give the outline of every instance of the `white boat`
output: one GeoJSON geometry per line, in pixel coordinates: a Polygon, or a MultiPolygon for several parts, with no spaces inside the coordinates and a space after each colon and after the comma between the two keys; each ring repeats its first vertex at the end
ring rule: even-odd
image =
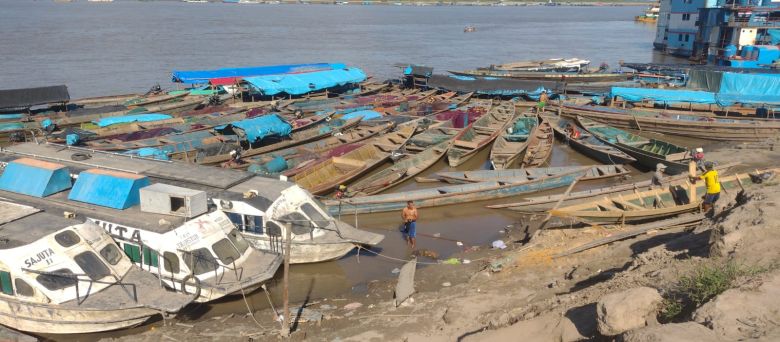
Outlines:
{"type": "Polygon", "coordinates": [[[383,240],[384,235],[364,231],[336,219],[308,192],[293,183],[256,176],[252,173],[235,170],[134,157],[118,154],[52,144],[24,143],[0,149],[0,157],[11,158],[29,156],[73,167],[97,167],[146,175],[156,183],[171,184],[206,191],[209,195],[209,201],[216,209],[225,213],[246,239],[259,250],[277,253],[283,251],[286,228],[291,227],[291,263],[311,263],[337,259],[347,254],[358,245],[367,246],[376,245],[383,240]],[[73,161],[74,152],[91,156],[88,161],[73,161]]]}
{"type": "Polygon", "coordinates": [[[0,227],[4,241],[0,246],[0,324],[25,332],[69,334],[108,331],[136,326],[157,315],[175,313],[192,301],[193,296],[173,293],[162,287],[156,277],[134,265],[120,250],[113,239],[96,225],[49,214],[32,207],[0,200],[0,227]]]}
{"type": "Polygon", "coordinates": [[[250,292],[272,278],[282,261],[279,254],[252,249],[223,212],[217,211],[208,212],[206,192],[162,184],[151,184],[148,177],[132,173],[93,168],[82,169],[30,158],[19,158],[8,162],[0,178],[0,195],[15,202],[34,206],[56,215],[71,214],[97,224],[117,240],[121,248],[133,263],[157,277],[168,287],[179,292],[195,295],[198,302],[207,302],[237,293],[250,292]],[[24,176],[24,182],[16,181],[24,176]]]}

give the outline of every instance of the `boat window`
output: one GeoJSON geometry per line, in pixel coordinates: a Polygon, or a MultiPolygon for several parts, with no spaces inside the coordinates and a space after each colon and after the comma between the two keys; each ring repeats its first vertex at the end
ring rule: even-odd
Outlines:
{"type": "Polygon", "coordinates": [[[212,249],[213,249],[217,256],[224,265],[229,265],[241,256],[236,249],[231,242],[231,241],[226,238],[224,238],[212,245],[212,249]]]}
{"type": "Polygon", "coordinates": [[[200,248],[193,251],[184,253],[184,261],[187,266],[191,268],[196,275],[200,275],[208,272],[212,272],[216,270],[217,265],[216,259],[207,248],[200,248]]]}
{"type": "Polygon", "coordinates": [[[163,256],[164,266],[165,271],[170,272],[177,275],[180,271],[179,257],[175,254],[170,252],[164,252],[163,256]]]}
{"type": "Polygon", "coordinates": [[[78,235],[74,232],[70,230],[66,230],[55,235],[55,241],[63,247],[70,247],[80,242],[81,241],[78,235]]]}
{"type": "Polygon", "coordinates": [[[14,279],[14,284],[16,289],[16,293],[19,295],[23,296],[30,297],[34,296],[34,289],[28,283],[23,280],[19,278],[14,279]]]}
{"type": "Polygon", "coordinates": [[[229,212],[225,212],[225,213],[231,222],[237,227],[242,230],[244,230],[245,229],[243,223],[243,216],[240,214],[229,212]]]}
{"type": "Polygon", "coordinates": [[[249,244],[247,240],[236,230],[232,230],[228,235],[228,237],[230,240],[234,245],[239,252],[239,253],[243,255],[245,251],[249,248],[249,244]]]}
{"type": "Polygon", "coordinates": [[[68,287],[73,286],[77,283],[76,277],[70,269],[59,269],[45,274],[41,274],[36,277],[36,280],[48,290],[53,291],[63,289],[68,287]]]}
{"type": "Polygon", "coordinates": [[[271,221],[267,221],[266,224],[267,234],[270,236],[281,236],[282,232],[282,230],[280,226],[276,223],[271,221]]]}
{"type": "Polygon", "coordinates": [[[246,231],[251,232],[258,234],[263,234],[263,221],[261,216],[244,215],[244,219],[245,227],[244,227],[246,231]]]}
{"type": "Polygon", "coordinates": [[[102,257],[112,265],[116,265],[121,259],[121,253],[117,246],[113,244],[109,244],[101,249],[100,254],[102,257]]]}
{"type": "Polygon", "coordinates": [[[328,226],[329,220],[320,213],[315,207],[308,203],[304,203],[301,207],[302,211],[312,220],[315,226],[319,227],[323,227],[328,226]]]}
{"type": "Polygon", "coordinates": [[[133,263],[140,263],[141,261],[141,250],[139,246],[133,245],[128,243],[124,243],[124,251],[125,253],[130,259],[133,263]]]}
{"type": "Polygon", "coordinates": [[[312,229],[311,222],[305,216],[298,212],[293,212],[282,216],[281,221],[290,224],[291,232],[296,235],[305,235],[310,233],[312,229]]]}
{"type": "Polygon", "coordinates": [[[0,291],[5,294],[9,295],[13,295],[14,293],[11,281],[11,276],[9,272],[5,271],[0,271],[0,291]]]}
{"type": "Polygon", "coordinates": [[[75,256],[74,260],[85,273],[93,280],[98,280],[103,278],[111,274],[110,271],[102,261],[98,257],[95,253],[87,251],[88,252],[83,252],[75,256]]]}
{"type": "Polygon", "coordinates": [[[185,201],[183,197],[180,197],[170,196],[170,204],[171,212],[183,212],[185,207],[185,201]]]}
{"type": "Polygon", "coordinates": [[[143,246],[143,264],[148,266],[157,267],[159,266],[159,256],[157,252],[147,246],[143,246]]]}

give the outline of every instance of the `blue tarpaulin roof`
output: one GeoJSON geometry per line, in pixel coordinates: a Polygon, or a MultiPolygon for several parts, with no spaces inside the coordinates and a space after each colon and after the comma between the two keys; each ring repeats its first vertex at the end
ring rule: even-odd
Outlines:
{"type": "Polygon", "coordinates": [[[7,191],[41,198],[71,188],[71,182],[69,170],[64,165],[27,158],[21,158],[8,163],[0,179],[0,189],[7,191]]]}
{"type": "Polygon", "coordinates": [[[720,94],[747,95],[775,96],[775,102],[780,102],[780,74],[752,74],[730,73],[723,73],[720,89],[720,94]]]}
{"type": "Polygon", "coordinates": [[[188,71],[174,70],[172,73],[172,82],[199,84],[197,83],[206,83],[211,79],[217,78],[240,77],[246,77],[306,72],[318,70],[342,69],[346,65],[339,63],[313,63],[311,64],[298,64],[233,68],[225,68],[210,70],[194,70],[188,71]]]}
{"type": "Polygon", "coordinates": [[[259,141],[268,136],[274,135],[281,136],[286,136],[290,134],[292,130],[292,126],[276,114],[271,114],[253,118],[247,119],[231,123],[231,124],[215,127],[215,130],[222,131],[228,128],[239,129],[243,131],[246,135],[247,140],[251,143],[259,141]]]}
{"type": "Polygon", "coordinates": [[[639,102],[645,100],[652,100],[657,102],[670,103],[702,103],[706,104],[715,103],[715,97],[714,93],[702,91],[653,89],[643,88],[634,88],[612,87],[610,96],[614,97],[618,96],[627,101],[634,102],[639,102]]]}
{"type": "Polygon", "coordinates": [[[92,122],[100,127],[105,127],[117,124],[120,124],[136,122],[147,122],[165,120],[173,118],[171,115],[156,113],[148,113],[146,114],[141,114],[121,116],[100,118],[92,122]]]}
{"type": "Polygon", "coordinates": [[[354,118],[362,117],[361,120],[362,121],[374,119],[382,117],[382,114],[372,110],[359,110],[361,111],[356,111],[346,114],[342,115],[340,118],[343,120],[350,120],[354,118]]]}
{"type": "Polygon", "coordinates": [[[97,169],[91,169],[80,173],[67,199],[117,209],[125,209],[140,203],[140,189],[150,184],[149,179],[145,176],[134,174],[112,171],[97,169]]]}
{"type": "Polygon", "coordinates": [[[343,85],[362,82],[366,79],[366,75],[360,68],[344,68],[338,69],[298,74],[292,74],[265,76],[247,77],[243,80],[248,83],[253,90],[264,95],[272,96],[282,93],[292,95],[300,95],[315,91],[321,90],[343,85]]]}

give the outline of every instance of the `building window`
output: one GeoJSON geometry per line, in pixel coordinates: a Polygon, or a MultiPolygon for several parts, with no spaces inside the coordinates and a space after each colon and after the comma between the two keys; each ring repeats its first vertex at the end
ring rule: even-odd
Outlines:
{"type": "Polygon", "coordinates": [[[682,41],[683,38],[682,37],[683,35],[682,34],[678,34],[678,41],[682,41]]]}
{"type": "Polygon", "coordinates": [[[685,21],[689,21],[691,16],[689,13],[685,13],[687,14],[682,14],[682,20],[685,21]]]}
{"type": "Polygon", "coordinates": [[[691,35],[687,34],[685,36],[685,42],[689,42],[689,36],[691,35]]]}

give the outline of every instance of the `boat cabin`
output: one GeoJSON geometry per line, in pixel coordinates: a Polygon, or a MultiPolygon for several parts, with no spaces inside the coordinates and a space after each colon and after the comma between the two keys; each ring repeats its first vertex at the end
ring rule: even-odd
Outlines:
{"type": "Polygon", "coordinates": [[[71,168],[62,164],[23,157],[7,161],[0,179],[0,195],[17,202],[36,206],[56,215],[64,215],[89,221],[101,227],[118,241],[119,246],[132,262],[149,272],[156,275],[172,289],[197,296],[197,301],[206,302],[243,290],[255,289],[273,276],[281,261],[280,255],[253,249],[223,212],[209,208],[205,192],[164,184],[153,184],[147,176],[133,173],[95,168],[71,168]],[[19,181],[19,174],[25,174],[24,182],[19,181]]]}
{"type": "Polygon", "coordinates": [[[8,304],[0,306],[0,323],[15,329],[32,332],[80,333],[112,330],[136,325],[159,313],[175,313],[192,301],[193,296],[172,293],[161,286],[156,277],[139,269],[120,249],[114,239],[94,224],[48,213],[34,207],[0,200],[0,301],[8,304]]]}
{"type": "MultiPolygon", "coordinates": [[[[224,214],[252,246],[263,251],[277,253],[282,251],[286,229],[290,228],[292,238],[291,263],[320,262],[339,258],[351,251],[357,245],[376,245],[383,239],[383,235],[360,230],[331,216],[320,202],[307,191],[292,183],[258,176],[249,172],[169,161],[155,160],[52,144],[25,143],[8,147],[0,151],[0,160],[34,155],[38,159],[68,166],[72,169],[90,167],[106,170],[117,170],[147,177],[157,187],[161,184],[205,192],[208,199],[207,206],[224,214]],[[79,162],[71,158],[74,154],[89,155],[89,159],[79,162]]],[[[143,213],[149,218],[142,220],[153,226],[158,225],[150,215],[163,215],[156,213],[143,213]]],[[[165,215],[164,219],[181,223],[182,218],[177,215],[165,215]]],[[[171,200],[169,209],[175,208],[181,200],[171,200]]],[[[129,226],[142,229],[138,223],[129,226]]],[[[144,191],[153,192],[158,190],[144,188],[144,191]]],[[[106,218],[100,222],[113,222],[106,218]]],[[[193,192],[191,196],[201,198],[193,192]]]]}

